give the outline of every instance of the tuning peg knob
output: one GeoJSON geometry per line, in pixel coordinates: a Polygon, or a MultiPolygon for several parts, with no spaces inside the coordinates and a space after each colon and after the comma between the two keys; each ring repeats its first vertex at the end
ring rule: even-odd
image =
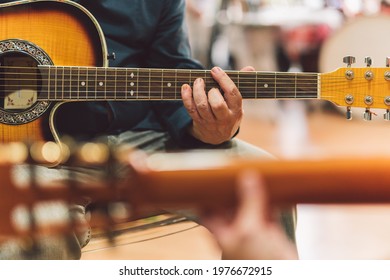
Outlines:
{"type": "Polygon", "coordinates": [[[385,115],[384,113],[384,118],[386,121],[390,121],[390,110],[388,109],[387,108],[385,115]]]}
{"type": "Polygon", "coordinates": [[[370,67],[372,64],[372,58],[368,56],[366,57],[365,58],[365,62],[367,67],[370,67]]]}
{"type": "Polygon", "coordinates": [[[368,109],[367,108],[363,116],[364,120],[369,121],[373,120],[372,119],[372,112],[368,109]]]}
{"type": "Polygon", "coordinates": [[[347,120],[352,120],[352,114],[351,107],[348,106],[347,108],[346,117],[347,120]]]}
{"type": "Polygon", "coordinates": [[[343,62],[349,67],[356,62],[356,58],[353,56],[346,56],[343,58],[343,62]]]}

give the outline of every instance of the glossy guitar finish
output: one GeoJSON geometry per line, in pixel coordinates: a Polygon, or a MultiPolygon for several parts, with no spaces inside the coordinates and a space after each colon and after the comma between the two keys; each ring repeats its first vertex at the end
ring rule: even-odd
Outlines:
{"type": "MultiPolygon", "coordinates": [[[[12,3],[0,5],[0,58],[2,68],[6,63],[8,58],[16,56],[33,58],[29,59],[39,65],[53,65],[107,66],[106,55],[107,51],[101,30],[92,16],[84,9],[72,1],[18,1],[12,3]]],[[[54,127],[54,116],[59,104],[52,103],[47,109],[47,103],[40,106],[36,104],[25,110],[10,110],[0,109],[0,142],[5,143],[15,141],[31,141],[49,139],[53,137],[59,142],[59,138],[54,127]],[[45,110],[44,114],[39,116],[45,110]]],[[[1,90],[5,92],[4,77],[0,83],[1,90]]],[[[0,75],[4,76],[4,70],[0,75]]]]}
{"type": "MultiPolygon", "coordinates": [[[[155,69],[129,68],[107,68],[107,48],[103,33],[94,17],[83,7],[71,1],[22,1],[0,5],[0,100],[0,144],[16,141],[32,141],[53,139],[61,145],[61,137],[56,130],[55,121],[56,112],[64,102],[160,100],[181,100],[180,88],[182,84],[187,83],[191,85],[196,78],[204,78],[207,89],[218,86],[211,76],[209,70],[155,69]],[[23,108],[15,107],[16,101],[26,103],[23,108]],[[21,98],[25,94],[29,94],[29,98],[21,98]]],[[[372,68],[370,63],[364,68],[351,68],[352,57],[348,57],[347,67],[338,69],[333,72],[321,74],[312,73],[250,72],[226,71],[236,84],[244,99],[320,99],[329,101],[339,106],[366,108],[366,120],[371,120],[370,108],[386,109],[385,119],[390,120],[390,68],[372,68]]]]}

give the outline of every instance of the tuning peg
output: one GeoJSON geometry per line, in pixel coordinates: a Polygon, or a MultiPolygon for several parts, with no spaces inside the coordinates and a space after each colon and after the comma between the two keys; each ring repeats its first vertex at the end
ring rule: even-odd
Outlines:
{"type": "Polygon", "coordinates": [[[347,107],[346,118],[348,120],[352,120],[352,114],[351,107],[349,106],[347,107]]]}
{"type": "Polygon", "coordinates": [[[384,113],[384,118],[386,121],[390,121],[390,110],[388,109],[387,108],[385,115],[384,113]]]}
{"type": "Polygon", "coordinates": [[[349,67],[354,63],[356,62],[356,58],[353,56],[346,56],[343,58],[343,62],[349,67]]]}
{"type": "Polygon", "coordinates": [[[366,109],[364,114],[363,116],[364,120],[369,121],[373,120],[372,119],[372,112],[368,109],[366,109]]]}
{"type": "Polygon", "coordinates": [[[365,62],[368,68],[369,67],[372,65],[372,58],[368,56],[366,57],[365,58],[365,62]]]}
{"type": "MultiPolygon", "coordinates": [[[[346,63],[348,68],[350,68],[353,63],[355,63],[356,59],[354,56],[346,56],[343,58],[343,62],[346,63]]],[[[347,80],[353,80],[354,78],[354,73],[352,69],[348,69],[345,73],[345,76],[347,80]]]]}

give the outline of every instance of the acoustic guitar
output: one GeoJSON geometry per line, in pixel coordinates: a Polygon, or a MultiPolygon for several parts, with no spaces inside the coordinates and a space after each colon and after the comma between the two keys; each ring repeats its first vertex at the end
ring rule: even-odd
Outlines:
{"type": "MultiPolygon", "coordinates": [[[[197,77],[205,79],[207,89],[218,86],[212,78],[208,70],[156,69],[132,68],[108,68],[109,56],[103,32],[93,15],[83,7],[71,1],[58,1],[38,0],[36,1],[19,1],[0,5],[0,144],[15,141],[32,141],[53,139],[61,145],[61,137],[56,129],[55,118],[58,108],[66,102],[105,101],[174,100],[181,99],[180,88],[183,83],[192,84],[197,77]]],[[[386,110],[385,118],[390,120],[390,68],[372,68],[368,58],[366,68],[352,68],[353,57],[345,57],[347,66],[330,73],[319,74],[315,73],[250,72],[228,71],[228,74],[238,87],[244,99],[317,99],[326,100],[340,106],[347,106],[349,119],[351,106],[366,108],[365,119],[371,119],[370,108],[381,108],[386,110]]]]}
{"type": "Polygon", "coordinates": [[[249,170],[257,172],[263,177],[270,204],[280,207],[289,207],[296,204],[325,204],[390,203],[390,174],[388,170],[390,159],[384,158],[305,160],[285,160],[281,161],[235,158],[220,152],[169,153],[148,155],[141,151],[130,150],[126,147],[111,149],[107,146],[97,143],[81,143],[74,149],[67,165],[75,164],[93,167],[93,180],[78,180],[78,173],[69,169],[69,178],[43,184],[35,180],[36,165],[29,165],[30,180],[22,186],[14,180],[14,165],[19,164],[27,159],[44,160],[43,154],[47,152],[46,144],[55,145],[52,141],[43,144],[29,147],[21,143],[0,144],[0,176],[2,184],[0,190],[0,241],[15,236],[26,237],[42,234],[64,233],[77,226],[83,226],[69,216],[67,220],[39,223],[34,217],[34,209],[42,203],[61,202],[69,204],[84,197],[91,200],[100,214],[91,223],[92,227],[110,229],[117,223],[123,222],[161,210],[200,210],[215,207],[230,208],[237,203],[237,189],[238,177],[241,173],[249,170]],[[27,222],[21,225],[15,224],[12,218],[21,206],[28,215],[27,222]],[[93,152],[94,158],[89,157],[93,152]]]}

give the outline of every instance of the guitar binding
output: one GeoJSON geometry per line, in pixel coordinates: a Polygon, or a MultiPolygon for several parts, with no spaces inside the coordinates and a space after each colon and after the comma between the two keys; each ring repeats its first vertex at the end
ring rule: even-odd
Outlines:
{"type": "MultiPolygon", "coordinates": [[[[24,109],[5,109],[5,95],[6,97],[5,89],[6,85],[4,83],[5,79],[1,78],[4,74],[5,68],[2,66],[8,66],[6,62],[8,58],[20,58],[25,63],[36,64],[32,67],[36,67],[39,65],[45,65],[49,66],[54,64],[45,51],[36,45],[28,41],[17,39],[8,39],[0,41],[0,80],[4,80],[0,84],[0,89],[3,93],[1,97],[0,118],[0,123],[11,125],[17,125],[29,123],[37,119],[43,115],[51,105],[51,102],[47,101],[38,101],[34,103],[29,107],[24,109]]],[[[38,96],[40,86],[37,84],[35,89],[38,96]]],[[[36,74],[39,75],[38,71],[36,74]]]]}

